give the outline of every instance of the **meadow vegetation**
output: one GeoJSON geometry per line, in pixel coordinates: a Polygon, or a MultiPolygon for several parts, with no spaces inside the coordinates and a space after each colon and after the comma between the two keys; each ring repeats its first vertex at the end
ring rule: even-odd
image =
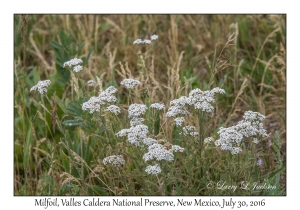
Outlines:
{"type": "Polygon", "coordinates": [[[286,15],[93,15],[23,15],[15,14],[14,20],[14,195],[218,195],[286,195],[286,190],[286,39],[286,15]],[[236,190],[225,189],[226,185],[240,185],[236,190]],[[249,183],[249,189],[241,189],[244,183],[249,183]],[[256,184],[263,187],[254,189],[256,184]]]}

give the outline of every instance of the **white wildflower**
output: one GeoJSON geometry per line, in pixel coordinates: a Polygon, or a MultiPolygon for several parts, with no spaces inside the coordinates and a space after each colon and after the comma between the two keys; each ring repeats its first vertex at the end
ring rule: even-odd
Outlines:
{"type": "Polygon", "coordinates": [[[258,144],[259,142],[260,141],[256,138],[253,138],[253,141],[251,141],[255,144],[258,144]]]}
{"type": "Polygon", "coordinates": [[[94,96],[90,98],[87,102],[83,103],[82,108],[82,110],[90,110],[90,113],[92,113],[96,111],[99,112],[100,110],[101,105],[108,103],[116,102],[116,97],[112,95],[112,94],[116,92],[117,90],[115,87],[111,86],[110,87],[106,89],[106,90],[101,93],[100,93],[98,97],[94,97],[94,96]]]}
{"type": "Polygon", "coordinates": [[[157,40],[158,39],[158,35],[153,34],[151,37],[151,40],[157,40]]]}
{"type": "Polygon", "coordinates": [[[239,153],[243,150],[239,147],[234,147],[231,149],[231,153],[234,155],[239,153]]]}
{"type": "Polygon", "coordinates": [[[117,115],[121,113],[121,110],[118,106],[114,105],[110,105],[111,106],[107,107],[107,110],[116,115],[117,115]]]}
{"type": "Polygon", "coordinates": [[[145,39],[143,42],[143,44],[151,44],[151,40],[145,39]]]}
{"type": "Polygon", "coordinates": [[[82,108],[82,110],[87,111],[85,110],[89,110],[90,114],[91,114],[96,111],[96,112],[100,112],[100,106],[104,104],[105,103],[98,98],[100,97],[93,97],[95,96],[91,97],[88,101],[83,103],[82,108]]]}
{"type": "Polygon", "coordinates": [[[135,86],[140,84],[140,81],[130,78],[122,80],[120,84],[123,85],[125,85],[126,88],[131,89],[135,87],[135,86]]]}
{"type": "Polygon", "coordinates": [[[139,142],[146,138],[147,138],[148,132],[148,126],[144,125],[135,125],[137,126],[133,126],[128,129],[124,129],[120,131],[115,135],[120,136],[127,136],[127,138],[128,142],[137,146],[139,146],[139,142]]]}
{"type": "Polygon", "coordinates": [[[152,138],[146,138],[142,140],[145,145],[150,146],[154,144],[157,144],[158,142],[158,141],[152,138]]]}
{"type": "Polygon", "coordinates": [[[159,144],[154,144],[148,147],[148,153],[144,154],[143,158],[145,162],[146,161],[150,160],[155,159],[158,161],[163,160],[170,161],[174,160],[174,154],[170,151],[167,150],[163,145],[159,144]]]}
{"type": "Polygon", "coordinates": [[[140,104],[131,104],[128,109],[128,117],[131,118],[136,118],[140,116],[145,114],[147,108],[146,105],[140,104]]]}
{"type": "Polygon", "coordinates": [[[93,80],[90,80],[86,83],[88,83],[88,86],[95,86],[96,84],[97,83],[93,80]]]}
{"type": "Polygon", "coordinates": [[[108,103],[116,102],[117,98],[116,97],[111,94],[113,94],[117,92],[117,89],[115,87],[111,86],[109,87],[104,91],[99,94],[99,96],[100,100],[104,101],[108,103]]]}
{"type": "Polygon", "coordinates": [[[175,152],[179,152],[177,151],[182,152],[185,150],[185,149],[177,145],[172,145],[171,151],[175,152]]]}
{"type": "Polygon", "coordinates": [[[186,100],[187,97],[185,96],[183,96],[178,99],[172,100],[170,103],[171,106],[169,108],[167,113],[166,114],[167,117],[176,117],[178,115],[187,115],[191,113],[185,108],[186,100]]]}
{"type": "Polygon", "coordinates": [[[137,118],[135,117],[130,120],[130,125],[131,127],[134,126],[143,124],[144,120],[143,118],[137,118]]]}
{"type": "Polygon", "coordinates": [[[203,91],[198,88],[195,89],[190,92],[188,97],[186,99],[186,103],[189,105],[194,107],[194,109],[199,109],[203,111],[208,113],[212,112],[214,108],[214,107],[210,104],[215,102],[214,95],[216,93],[225,94],[225,91],[222,89],[217,87],[211,90],[203,91]]]}
{"type": "Polygon", "coordinates": [[[211,137],[208,137],[204,139],[204,143],[208,144],[209,143],[214,141],[215,140],[211,137]]]}
{"type": "Polygon", "coordinates": [[[182,134],[185,136],[192,136],[194,137],[199,135],[200,134],[196,131],[196,127],[188,125],[188,126],[183,127],[183,132],[179,133],[182,134]]]}
{"type": "Polygon", "coordinates": [[[65,66],[66,66],[70,67],[75,66],[83,62],[81,59],[75,58],[74,59],[70,59],[72,60],[66,62],[63,64],[63,68],[65,68],[65,66]]]}
{"type": "Polygon", "coordinates": [[[122,157],[124,156],[118,155],[111,155],[113,156],[109,156],[103,159],[103,164],[105,165],[110,164],[114,166],[118,167],[124,164],[125,162],[124,158],[122,157]]]}
{"type": "Polygon", "coordinates": [[[47,88],[51,83],[51,81],[49,80],[43,80],[45,81],[40,81],[36,84],[38,85],[33,86],[30,90],[30,91],[38,89],[38,90],[40,93],[41,94],[45,94],[43,93],[47,92],[47,88]]]}
{"type": "Polygon", "coordinates": [[[133,44],[140,44],[144,42],[140,39],[138,39],[134,41],[133,44]]]}
{"type": "Polygon", "coordinates": [[[175,117],[176,126],[181,127],[183,123],[185,120],[185,118],[183,117],[177,117],[176,119],[175,117]]]}
{"type": "MultiPolygon", "coordinates": [[[[228,128],[223,128],[221,127],[218,133],[220,137],[215,143],[216,146],[220,146],[222,150],[230,150],[232,154],[236,154],[242,151],[240,147],[239,146],[240,144],[243,140],[245,138],[261,136],[263,137],[267,136],[266,130],[263,127],[262,121],[265,117],[259,113],[250,111],[246,111],[243,117],[243,120],[239,121],[237,125],[232,126],[228,128]]],[[[253,143],[258,143],[258,142],[257,138],[253,138],[253,143]]]]}
{"type": "Polygon", "coordinates": [[[169,106],[168,112],[166,114],[167,117],[176,117],[178,115],[187,115],[191,113],[184,107],[180,106],[171,106],[170,108],[169,106]]]}
{"type": "Polygon", "coordinates": [[[151,108],[159,110],[163,110],[165,107],[165,105],[161,103],[154,103],[150,105],[151,108]]]}
{"type": "Polygon", "coordinates": [[[116,136],[121,137],[127,136],[129,132],[130,133],[131,132],[130,129],[123,129],[117,133],[116,136]]]}
{"type": "Polygon", "coordinates": [[[83,68],[83,66],[78,65],[74,67],[73,70],[74,72],[78,72],[82,70],[83,68]]]}
{"type": "Polygon", "coordinates": [[[152,166],[151,165],[147,166],[145,171],[147,174],[151,174],[156,175],[160,173],[161,173],[161,169],[159,165],[157,164],[156,164],[152,166]]]}

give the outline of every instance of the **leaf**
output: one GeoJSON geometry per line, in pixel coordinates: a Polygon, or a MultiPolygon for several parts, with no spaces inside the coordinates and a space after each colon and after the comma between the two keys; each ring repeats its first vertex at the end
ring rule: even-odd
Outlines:
{"type": "Polygon", "coordinates": [[[70,80],[70,71],[67,69],[62,68],[61,66],[56,63],[56,68],[58,73],[61,77],[66,83],[70,80]]]}
{"type": "Polygon", "coordinates": [[[85,43],[86,42],[82,42],[79,46],[78,44],[77,51],[78,55],[79,54],[85,43]]]}
{"type": "Polygon", "coordinates": [[[51,43],[50,44],[55,48],[59,49],[63,49],[65,47],[62,46],[57,42],[53,40],[49,42],[51,43]]]}
{"type": "Polygon", "coordinates": [[[68,126],[82,126],[83,123],[84,125],[83,121],[73,120],[66,120],[61,123],[68,126]]]}
{"type": "Polygon", "coordinates": [[[56,95],[55,94],[56,101],[59,106],[64,113],[67,114],[67,109],[66,109],[64,104],[60,98],[56,95]]]}
{"type": "Polygon", "coordinates": [[[92,50],[90,50],[87,56],[87,63],[89,59],[92,52],[92,50]]]}
{"type": "Polygon", "coordinates": [[[88,190],[89,194],[95,196],[100,196],[98,195],[103,196],[108,196],[109,194],[106,190],[96,185],[88,185],[88,190]]]}
{"type": "Polygon", "coordinates": [[[67,45],[66,40],[66,36],[64,31],[62,29],[59,33],[59,36],[61,44],[65,47],[67,46],[66,43],[67,45]]]}
{"type": "Polygon", "coordinates": [[[32,139],[32,125],[30,124],[29,128],[27,133],[26,140],[23,151],[24,153],[24,158],[23,156],[24,161],[23,162],[24,166],[24,170],[26,171],[29,165],[29,151],[32,139]]]}
{"type": "Polygon", "coordinates": [[[76,116],[81,116],[82,112],[82,108],[79,104],[75,103],[77,102],[69,101],[67,105],[67,109],[66,107],[68,113],[76,116]]]}
{"type": "Polygon", "coordinates": [[[271,173],[268,177],[269,179],[273,177],[282,171],[285,170],[285,167],[281,167],[280,169],[276,170],[276,171],[271,173]]]}

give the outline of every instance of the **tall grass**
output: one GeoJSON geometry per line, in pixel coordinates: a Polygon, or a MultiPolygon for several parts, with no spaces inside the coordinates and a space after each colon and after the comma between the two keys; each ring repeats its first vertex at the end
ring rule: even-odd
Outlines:
{"type": "Polygon", "coordinates": [[[286,34],[285,15],[30,15],[15,15],[14,72],[14,182],[15,195],[281,195],[285,194],[286,78],[285,46],[286,34]],[[159,175],[148,174],[144,171],[148,165],[143,159],[143,155],[149,150],[143,143],[138,147],[129,143],[126,137],[120,137],[116,135],[120,130],[131,128],[127,110],[132,103],[145,104],[148,108],[142,116],[149,131],[148,135],[169,150],[174,144],[185,148],[184,152],[174,152],[174,161],[154,161],[149,164],[159,164],[162,171],[159,175]],[[268,135],[257,144],[246,142],[241,146],[243,152],[234,156],[228,151],[223,151],[212,142],[205,144],[203,140],[207,137],[219,138],[219,128],[234,126],[241,120],[244,113],[249,110],[263,114],[267,117],[263,122],[268,135]],[[210,90],[218,86],[225,90],[226,94],[218,94],[212,115],[196,111],[185,118],[185,125],[195,125],[200,136],[194,137],[181,135],[182,127],[175,126],[174,119],[165,117],[171,101],[188,95],[192,89],[210,90]],[[117,116],[104,109],[91,114],[81,108],[92,96],[97,96],[111,86],[117,88],[115,105],[121,107],[121,113],[117,116]],[[208,183],[216,183],[220,181],[235,185],[244,181],[251,183],[258,182],[276,186],[275,190],[246,191],[241,189],[234,191],[206,187],[208,183]],[[67,68],[63,68],[63,63],[75,57],[81,57],[83,70],[77,73],[67,68]],[[103,159],[111,155],[122,155],[125,161],[121,168],[103,164],[103,159]],[[29,90],[41,80],[52,80],[46,94],[29,90]],[[126,78],[134,78],[142,83],[130,90],[119,83],[126,78]],[[133,41],[139,38],[148,40],[153,33],[160,37],[149,45],[132,45],[133,41]],[[162,103],[167,107],[162,111],[151,109],[150,105],[158,102],[162,103]],[[95,86],[88,86],[88,80],[95,80],[95,86]],[[257,165],[257,160],[262,160],[262,165],[257,165]]]}

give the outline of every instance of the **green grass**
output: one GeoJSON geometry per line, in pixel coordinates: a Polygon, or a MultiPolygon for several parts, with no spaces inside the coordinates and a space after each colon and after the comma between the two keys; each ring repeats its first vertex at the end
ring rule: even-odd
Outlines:
{"type": "MultiPolygon", "coordinates": [[[[286,90],[286,15],[30,15],[14,15],[14,189],[15,195],[281,195],[285,194],[286,90]],[[219,96],[212,115],[203,138],[211,136],[218,140],[218,131],[220,127],[228,127],[237,123],[242,117],[244,112],[250,110],[264,114],[266,118],[264,124],[269,136],[263,139],[257,147],[244,149],[242,154],[234,156],[211,145],[200,151],[195,149],[199,144],[191,138],[183,138],[170,119],[165,122],[165,112],[157,114],[148,109],[145,115],[145,124],[149,126],[150,136],[166,146],[176,144],[187,149],[182,153],[176,153],[174,162],[161,162],[162,173],[158,177],[144,173],[147,164],[142,159],[143,154],[148,151],[146,147],[135,147],[129,144],[125,138],[117,138],[115,134],[122,129],[130,127],[127,115],[128,104],[134,102],[149,105],[156,102],[162,102],[169,108],[170,101],[187,94],[194,88],[205,90],[216,87],[223,88],[227,94],[219,96]],[[92,96],[98,95],[99,86],[104,90],[111,85],[118,89],[116,104],[122,109],[122,113],[117,117],[106,112],[90,114],[80,108],[92,96]],[[273,191],[247,192],[243,190],[232,192],[206,188],[207,183],[221,180],[231,183],[243,181],[255,182],[265,180],[277,188],[273,191]],[[81,57],[84,62],[84,70],[73,75],[72,71],[62,68],[62,64],[75,56],[81,57]],[[123,154],[126,164],[119,169],[102,165],[103,158],[113,154],[123,154]],[[47,79],[52,80],[46,95],[42,95],[29,89],[39,81],[47,79]],[[120,84],[121,80],[130,76],[138,79],[143,83],[130,92],[120,84]],[[160,37],[149,46],[131,44],[138,38],[149,39],[152,34],[156,34],[160,37]],[[98,83],[98,87],[87,87],[86,82],[92,78],[98,83]],[[256,166],[257,152],[262,156],[263,164],[260,168],[256,166]]],[[[199,125],[197,115],[193,115],[186,120],[195,125],[199,125]]]]}

